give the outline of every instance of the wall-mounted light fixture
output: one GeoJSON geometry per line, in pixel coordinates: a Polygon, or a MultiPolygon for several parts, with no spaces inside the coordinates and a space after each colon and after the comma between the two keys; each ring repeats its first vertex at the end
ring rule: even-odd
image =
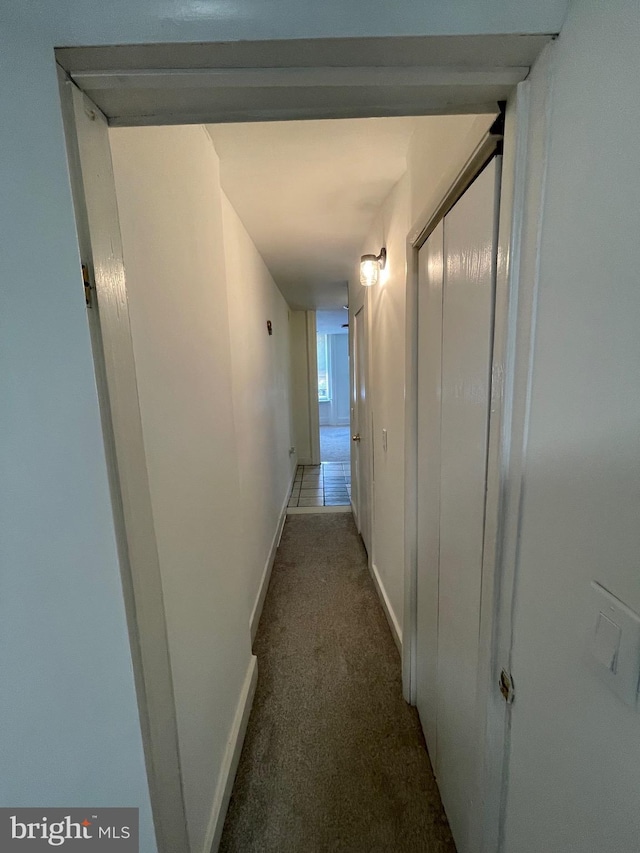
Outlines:
{"type": "Polygon", "coordinates": [[[379,255],[371,254],[366,254],[361,256],[360,267],[360,281],[363,286],[372,286],[378,283],[379,277],[379,271],[385,268],[387,255],[386,248],[382,248],[379,255]]]}

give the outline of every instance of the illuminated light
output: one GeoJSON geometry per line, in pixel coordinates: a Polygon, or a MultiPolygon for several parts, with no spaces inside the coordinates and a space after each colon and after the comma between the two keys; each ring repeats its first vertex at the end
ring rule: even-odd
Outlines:
{"type": "Polygon", "coordinates": [[[386,265],[386,249],[382,248],[379,255],[371,254],[366,254],[361,256],[360,267],[360,279],[361,285],[368,287],[378,284],[380,270],[384,270],[386,265]]]}

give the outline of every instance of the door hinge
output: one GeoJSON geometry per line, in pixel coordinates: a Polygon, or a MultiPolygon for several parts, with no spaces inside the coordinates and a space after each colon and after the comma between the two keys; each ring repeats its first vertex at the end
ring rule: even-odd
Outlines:
{"type": "Polygon", "coordinates": [[[92,285],[91,283],[88,265],[82,263],[82,275],[84,287],[86,306],[91,307],[92,305],[92,285]]]}
{"type": "Polygon", "coordinates": [[[499,689],[504,699],[507,704],[512,704],[515,697],[515,693],[513,679],[510,673],[509,674],[504,668],[501,672],[499,682],[499,689]]]}

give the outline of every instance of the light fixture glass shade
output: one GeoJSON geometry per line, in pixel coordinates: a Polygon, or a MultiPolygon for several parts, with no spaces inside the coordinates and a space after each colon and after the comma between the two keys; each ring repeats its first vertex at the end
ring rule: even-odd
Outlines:
{"type": "Polygon", "coordinates": [[[379,276],[380,264],[377,256],[372,254],[370,254],[361,256],[360,271],[360,283],[364,286],[372,286],[377,284],[379,276]]]}

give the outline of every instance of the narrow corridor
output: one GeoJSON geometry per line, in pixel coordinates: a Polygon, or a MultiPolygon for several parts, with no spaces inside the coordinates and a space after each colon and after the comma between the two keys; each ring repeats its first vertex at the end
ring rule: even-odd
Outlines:
{"type": "Polygon", "coordinates": [[[225,853],[319,853],[330,850],[351,853],[456,853],[429,761],[417,715],[402,699],[400,660],[368,571],[366,555],[350,513],[288,516],[255,644],[259,668],[259,681],[220,848],[225,853]]]}

